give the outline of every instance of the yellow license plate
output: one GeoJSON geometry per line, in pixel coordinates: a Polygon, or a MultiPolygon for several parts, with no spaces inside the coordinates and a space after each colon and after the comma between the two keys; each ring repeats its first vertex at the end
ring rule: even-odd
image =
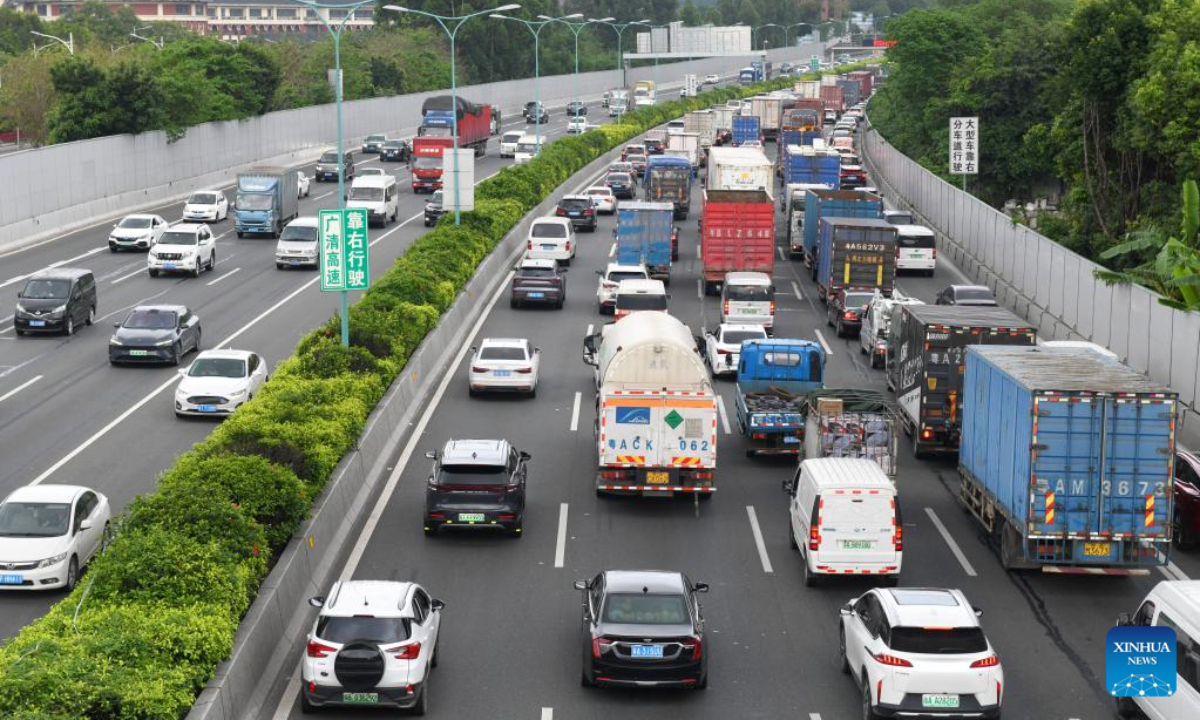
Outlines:
{"type": "Polygon", "coordinates": [[[1104,542],[1088,542],[1084,544],[1084,555],[1088,557],[1107,557],[1111,554],[1110,547],[1110,543],[1104,542]]]}
{"type": "Polygon", "coordinates": [[[669,481],[669,472],[647,472],[647,484],[667,484],[669,481]]]}

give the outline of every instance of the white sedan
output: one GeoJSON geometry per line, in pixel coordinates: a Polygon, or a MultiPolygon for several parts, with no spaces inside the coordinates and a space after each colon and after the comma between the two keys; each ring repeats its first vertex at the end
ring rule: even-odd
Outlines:
{"type": "Polygon", "coordinates": [[[270,377],[266,361],[256,353],[239,350],[209,350],[200,353],[190,367],[180,370],[181,380],[176,389],[174,399],[176,415],[217,416],[229,415],[253,396],[270,377]]]}
{"type": "Polygon", "coordinates": [[[487,338],[477,347],[471,347],[472,355],[469,370],[469,394],[473,396],[490,391],[523,393],[536,398],[540,361],[541,348],[534,348],[527,339],[487,338]]]}
{"type": "Polygon", "coordinates": [[[169,227],[169,222],[160,216],[149,214],[136,214],[127,216],[114,226],[108,238],[108,244],[110,251],[114,253],[124,249],[148,250],[154,246],[165,230],[169,227]]]}
{"type": "Polygon", "coordinates": [[[720,82],[720,77],[716,74],[708,74],[704,79],[705,84],[716,84],[720,82]]]}
{"type": "Polygon", "coordinates": [[[566,132],[569,134],[581,134],[587,131],[589,128],[586,118],[582,117],[573,117],[568,120],[566,132]]]}
{"type": "Polygon", "coordinates": [[[723,324],[719,325],[715,332],[706,333],[704,338],[705,344],[705,360],[714,376],[737,373],[742,343],[748,340],[768,340],[765,326],[757,324],[723,324]]]}
{"type": "Polygon", "coordinates": [[[610,187],[603,186],[592,186],[585,189],[583,194],[591,197],[598,213],[603,214],[611,215],[615,213],[617,209],[617,201],[610,187]]]}
{"type": "Polygon", "coordinates": [[[189,197],[184,206],[182,217],[184,221],[189,222],[201,221],[212,222],[223,220],[228,216],[229,204],[224,192],[217,190],[196,191],[189,197]]]}
{"type": "Polygon", "coordinates": [[[68,591],[74,588],[81,571],[102,547],[112,511],[105,496],[86,487],[66,485],[43,484],[23,486],[13,491],[0,505],[0,589],[29,590],[62,588],[68,591]]]}
{"type": "Polygon", "coordinates": [[[301,198],[308,197],[310,193],[310,180],[308,176],[302,172],[298,172],[297,177],[298,199],[301,198]]]}

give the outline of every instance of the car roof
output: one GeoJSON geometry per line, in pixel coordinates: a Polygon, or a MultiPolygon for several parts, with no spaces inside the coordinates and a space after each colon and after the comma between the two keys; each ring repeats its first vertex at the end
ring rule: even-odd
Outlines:
{"type": "Polygon", "coordinates": [[[729,285],[737,284],[740,285],[769,285],[773,282],[770,277],[764,273],[758,272],[731,272],[726,274],[725,283],[729,285]]]}
{"type": "Polygon", "coordinates": [[[41,484],[37,485],[25,485],[17,488],[4,500],[8,502],[71,502],[81,493],[90,489],[82,486],[59,484],[41,484]]]}
{"type": "Polygon", "coordinates": [[[718,325],[718,332],[723,331],[750,331],[748,332],[761,331],[765,336],[766,334],[765,327],[761,324],[746,324],[722,323],[718,325]]]}
{"type": "Polygon", "coordinates": [[[591,198],[584,194],[568,194],[561,197],[560,201],[571,200],[581,200],[590,202],[591,198]]]}
{"type": "Polygon", "coordinates": [[[210,349],[202,351],[196,356],[195,360],[214,358],[248,360],[250,356],[255,353],[246,350],[228,349],[210,349]]]}
{"type": "Polygon", "coordinates": [[[619,281],[617,290],[618,294],[665,294],[665,285],[661,280],[649,279],[628,279],[619,281]]]}
{"type": "Polygon", "coordinates": [[[138,213],[134,213],[123,216],[122,220],[131,219],[161,219],[161,216],[153,214],[138,213]]]}
{"type": "Polygon", "coordinates": [[[403,144],[404,140],[401,138],[388,138],[384,144],[403,144]]]}
{"type": "Polygon", "coordinates": [[[26,280],[43,279],[67,279],[72,280],[83,276],[92,274],[92,271],[81,268],[58,267],[60,268],[50,268],[39,271],[29,276],[26,280]]]}
{"type": "Polygon", "coordinates": [[[409,582],[381,581],[377,580],[352,580],[336,582],[319,613],[323,617],[350,617],[366,615],[377,617],[401,617],[405,603],[413,588],[413,584],[409,582]]]}
{"type": "Polygon", "coordinates": [[[130,312],[147,312],[151,313],[158,312],[165,313],[169,312],[177,314],[188,311],[185,305],[161,304],[159,305],[141,305],[133,307],[130,312]]]}
{"type": "Polygon", "coordinates": [[[547,224],[566,225],[569,227],[571,222],[569,218],[551,217],[541,217],[534,220],[532,224],[547,224]]]}
{"type": "Polygon", "coordinates": [[[636,592],[669,593],[681,592],[686,590],[682,574],[674,571],[640,570],[635,571],[615,570],[604,571],[606,588],[608,592],[636,592]]]}
{"type": "Polygon", "coordinates": [[[864,458],[810,458],[802,462],[801,467],[806,470],[818,486],[818,493],[821,488],[861,490],[888,490],[894,493],[895,485],[875,460],[864,458]]]}
{"type": "Polygon", "coordinates": [[[287,224],[287,226],[307,227],[318,227],[318,218],[313,216],[302,216],[296,218],[287,224]]]}
{"type": "Polygon", "coordinates": [[[898,234],[903,235],[907,234],[912,235],[935,235],[934,231],[926,226],[914,224],[897,224],[896,226],[898,234]]]}
{"type": "Polygon", "coordinates": [[[968,290],[977,291],[985,291],[989,293],[992,292],[990,288],[984,285],[954,284],[948,286],[956,292],[968,290]]]}
{"type": "Polygon", "coordinates": [[[204,188],[193,191],[191,194],[194,195],[200,193],[206,193],[223,194],[223,190],[219,188],[204,188]]]}
{"type": "Polygon", "coordinates": [[[606,267],[606,273],[619,272],[647,272],[645,265],[638,265],[614,263],[609,263],[606,267]]]}
{"type": "Polygon", "coordinates": [[[612,192],[611,188],[604,186],[588,186],[584,192],[590,194],[611,194],[612,192]]]}
{"type": "Polygon", "coordinates": [[[203,226],[198,223],[180,223],[169,228],[168,231],[181,231],[191,233],[197,233],[203,226]]]}
{"type": "Polygon", "coordinates": [[[522,338],[483,338],[480,343],[480,347],[525,347],[529,340],[522,338]]]}
{"type": "Polygon", "coordinates": [[[520,268],[525,269],[547,269],[552,270],[556,268],[558,264],[556,260],[552,259],[529,259],[527,258],[522,261],[520,268]]]}
{"type": "Polygon", "coordinates": [[[518,138],[526,136],[526,133],[522,130],[518,130],[514,131],[508,131],[503,134],[502,138],[509,138],[515,136],[518,138]]]}
{"type": "Polygon", "coordinates": [[[450,440],[446,442],[439,459],[442,464],[469,464],[488,465],[505,464],[508,459],[509,443],[505,440],[490,440],[467,439],[463,440],[450,440]]]}
{"type": "Polygon", "coordinates": [[[973,608],[959,590],[917,587],[913,588],[891,588],[878,591],[892,626],[925,627],[979,627],[979,621],[973,608]]]}
{"type": "Polygon", "coordinates": [[[351,187],[384,188],[391,184],[395,184],[395,178],[387,173],[380,175],[375,174],[357,177],[354,179],[351,187]]]}
{"type": "MultiPolygon", "coordinates": [[[[1196,632],[1196,627],[1200,625],[1200,580],[1190,580],[1186,581],[1160,581],[1152,590],[1148,599],[1156,600],[1155,596],[1166,600],[1175,611],[1171,613],[1172,618],[1192,626],[1192,632],[1196,632]],[[1190,612],[1178,612],[1190,608],[1190,612]]],[[[1163,602],[1156,603],[1161,607],[1163,602]]]]}

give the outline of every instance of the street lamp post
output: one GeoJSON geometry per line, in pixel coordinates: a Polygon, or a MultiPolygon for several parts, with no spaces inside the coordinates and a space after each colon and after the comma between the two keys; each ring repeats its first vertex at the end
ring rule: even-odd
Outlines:
{"type": "MultiPolygon", "coordinates": [[[[759,39],[760,43],[760,46],[763,46],[763,39],[761,35],[761,31],[771,27],[779,28],[783,28],[783,26],[776,23],[768,23],[752,28],[752,35],[755,30],[760,31],[760,35],[759,39]]],[[[785,35],[785,45],[786,43],[786,33],[785,35]]]]}
{"type": "MultiPolygon", "coordinates": [[[[579,84],[578,80],[579,68],[579,38],[581,33],[588,25],[600,22],[596,20],[588,19],[583,22],[572,22],[567,18],[578,17],[584,17],[580,12],[570,16],[558,17],[551,17],[539,14],[538,19],[548,22],[558,22],[566,26],[573,33],[575,41],[574,72],[574,92],[575,103],[579,104],[579,84]]],[[[605,21],[611,20],[614,18],[606,18],[605,21]]],[[[577,105],[575,112],[579,110],[577,105]]]]}
{"type": "MultiPolygon", "coordinates": [[[[588,19],[593,23],[606,25],[614,29],[618,37],[617,54],[617,71],[620,77],[620,87],[624,88],[626,84],[623,69],[622,35],[624,31],[630,27],[635,25],[648,27],[649,20],[647,19],[625,23],[614,23],[612,17],[601,19],[588,19]]],[[[623,110],[617,113],[617,122],[619,123],[623,110]]],[[[626,103],[630,99],[626,97],[626,103]]]]}
{"type": "Polygon", "coordinates": [[[74,55],[74,48],[73,33],[68,33],[68,39],[64,40],[60,37],[55,36],[36,31],[30,30],[32,35],[49,39],[55,41],[67,48],[69,54],[74,55]]]}
{"type": "MultiPolygon", "coordinates": [[[[554,18],[538,21],[532,21],[501,14],[490,14],[489,18],[514,21],[522,24],[530,31],[534,38],[535,74],[535,113],[534,122],[535,126],[536,152],[540,153],[541,146],[540,121],[542,109],[540,103],[540,68],[539,45],[540,33],[545,27],[559,18],[554,18]]],[[[583,17],[580,12],[560,18],[564,20],[583,17]]]]}
{"type": "Polygon", "coordinates": [[[143,26],[134,29],[130,34],[130,36],[138,40],[148,42],[155,46],[158,50],[162,50],[165,45],[165,38],[160,36],[160,37],[157,41],[151,38],[146,37],[136,34],[140,30],[152,29],[152,26],[143,26]]]}
{"type": "MultiPolygon", "coordinates": [[[[447,35],[450,42],[452,94],[452,133],[454,150],[458,151],[458,116],[456,70],[456,34],[466,21],[475,17],[519,9],[521,4],[512,3],[495,8],[458,16],[444,16],[395,5],[384,5],[383,9],[402,14],[406,13],[430,18],[436,21],[447,35]],[[449,27],[448,22],[453,24],[453,28],[449,27]]],[[[454,152],[454,197],[455,211],[454,216],[456,225],[461,224],[461,214],[459,196],[459,182],[457,152],[454,152]]],[[[446,169],[443,164],[443,177],[446,169]]]]}

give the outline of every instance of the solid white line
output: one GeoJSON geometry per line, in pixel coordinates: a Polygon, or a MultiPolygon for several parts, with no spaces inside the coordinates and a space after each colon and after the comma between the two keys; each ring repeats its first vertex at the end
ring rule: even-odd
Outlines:
{"type": "Polygon", "coordinates": [[[227,272],[213,280],[207,283],[206,282],[206,286],[211,286],[235,274],[241,270],[241,266],[227,272]]]}
{"type": "Polygon", "coordinates": [[[614,242],[611,246],[608,255],[609,258],[612,258],[615,254],[617,247],[616,243],[614,242]]]}
{"type": "Polygon", "coordinates": [[[810,713],[809,715],[809,719],[812,720],[821,720],[821,717],[819,713],[810,713]]]}
{"type": "Polygon", "coordinates": [[[779,255],[781,261],[786,261],[782,247],[778,246],[776,246],[778,255],[779,255]]]}
{"type": "Polygon", "coordinates": [[[553,708],[547,707],[542,707],[541,710],[541,720],[553,720],[553,708]]]}
{"type": "MultiPolygon", "coordinates": [[[[1168,580],[1185,581],[1190,580],[1190,577],[1172,561],[1168,561],[1165,565],[1160,565],[1156,567],[1168,580]]],[[[1157,556],[1160,561],[1166,559],[1164,554],[1160,549],[1156,549],[1157,556]]]]}
{"type": "Polygon", "coordinates": [[[697,291],[697,297],[703,301],[703,282],[702,278],[697,278],[697,285],[696,283],[697,291]]]}
{"type": "Polygon", "coordinates": [[[792,288],[797,299],[803,301],[804,299],[803,295],[796,281],[791,281],[792,288]]]}
{"type": "Polygon", "coordinates": [[[817,337],[818,341],[824,350],[827,356],[832,356],[833,352],[827,343],[820,330],[818,329],[813,329],[817,337]]]}
{"type": "Polygon", "coordinates": [[[564,567],[565,557],[565,549],[568,515],[568,503],[565,502],[560,504],[560,510],[557,535],[555,555],[555,567],[560,568],[564,567]]]}
{"type": "Polygon", "coordinates": [[[44,377],[42,375],[38,375],[29,380],[0,397],[0,403],[8,399],[27,387],[37,382],[44,377]]]}
{"type": "MultiPolygon", "coordinates": [[[[326,197],[335,193],[336,192],[336,188],[333,190],[331,190],[321,195],[316,196],[311,198],[312,201],[320,200],[326,197]]],[[[313,180],[309,182],[317,182],[313,180]]]]}
{"type": "Polygon", "coordinates": [[[726,408],[722,396],[718,395],[716,396],[720,419],[722,424],[723,432],[730,435],[731,431],[726,408]]]}
{"type": "Polygon", "coordinates": [[[581,392],[575,392],[573,406],[571,423],[570,428],[570,432],[577,432],[581,400],[581,392]]]}
{"type": "Polygon", "coordinates": [[[143,266],[144,267],[139,268],[128,274],[116,279],[110,283],[114,285],[122,282],[127,279],[131,278],[139,274],[147,273],[148,272],[147,268],[143,266]]]}
{"type": "Polygon", "coordinates": [[[767,573],[773,573],[772,565],[769,559],[754,507],[749,505],[746,508],[754,539],[764,572],[767,573]]]}
{"type": "Polygon", "coordinates": [[[932,508],[926,507],[925,510],[928,515],[968,576],[975,577],[977,574],[947,529],[932,508]]]}

